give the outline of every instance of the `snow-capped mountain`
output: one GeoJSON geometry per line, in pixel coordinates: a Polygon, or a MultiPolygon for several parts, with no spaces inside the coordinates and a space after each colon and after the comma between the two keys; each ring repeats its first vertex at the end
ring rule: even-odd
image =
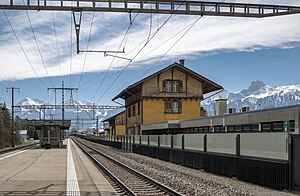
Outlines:
{"type": "MultiPolygon", "coordinates": [[[[103,126],[101,121],[109,116],[115,112],[114,110],[104,109],[94,109],[96,110],[80,108],[81,105],[93,105],[94,103],[90,101],[86,100],[84,101],[80,101],[74,100],[72,104],[78,106],[78,110],[76,109],[65,109],[65,119],[72,119],[72,128],[83,130],[88,129],[94,129],[96,126],[96,120],[91,120],[98,118],[99,125],[98,123],[99,130],[103,126]]],[[[15,115],[25,119],[61,119],[62,114],[60,109],[53,109],[41,110],[35,109],[15,108],[15,115]]],[[[48,105],[50,104],[37,99],[33,99],[27,97],[16,104],[18,105],[48,105]]],[[[69,101],[66,101],[66,105],[70,105],[69,101]]]]}
{"type": "Polygon", "coordinates": [[[238,92],[232,93],[225,90],[218,94],[214,95],[208,98],[201,102],[201,106],[207,110],[209,115],[214,115],[214,101],[218,99],[223,98],[228,99],[228,108],[236,107],[238,112],[242,107],[249,106],[251,110],[254,110],[268,108],[283,106],[296,104],[300,104],[300,85],[294,85],[273,87],[273,86],[265,84],[263,81],[253,81],[249,87],[238,92]]]}

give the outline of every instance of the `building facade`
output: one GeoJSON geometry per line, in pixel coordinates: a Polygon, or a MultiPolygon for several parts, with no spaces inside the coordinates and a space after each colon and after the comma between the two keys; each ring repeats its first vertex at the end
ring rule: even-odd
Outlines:
{"type": "Polygon", "coordinates": [[[300,105],[290,105],[292,106],[287,106],[268,109],[264,109],[258,110],[234,113],[226,113],[221,115],[203,118],[194,119],[178,121],[175,128],[170,122],[162,122],[152,123],[146,124],[142,126],[143,133],[148,134],[171,134],[194,133],[229,133],[266,132],[289,132],[295,134],[299,134],[300,124],[300,105]]]}
{"type": "Polygon", "coordinates": [[[108,118],[103,120],[103,122],[108,122],[109,124],[109,126],[107,128],[109,136],[120,135],[125,135],[125,124],[126,120],[125,111],[122,111],[108,118]]]}
{"type": "Polygon", "coordinates": [[[218,90],[223,89],[221,86],[185,67],[184,60],[180,60],[180,63],[174,63],[163,69],[128,87],[116,96],[113,100],[120,98],[125,100],[126,130],[126,135],[137,135],[142,134],[141,125],[164,121],[184,120],[196,118],[200,118],[200,102],[203,98],[203,94],[218,90]]]}

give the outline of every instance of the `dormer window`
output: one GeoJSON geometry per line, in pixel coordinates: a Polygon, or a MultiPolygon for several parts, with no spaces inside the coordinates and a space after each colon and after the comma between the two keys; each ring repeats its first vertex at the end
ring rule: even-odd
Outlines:
{"type": "Polygon", "coordinates": [[[164,89],[163,87],[164,91],[165,92],[182,92],[182,81],[180,80],[164,80],[164,89]]]}

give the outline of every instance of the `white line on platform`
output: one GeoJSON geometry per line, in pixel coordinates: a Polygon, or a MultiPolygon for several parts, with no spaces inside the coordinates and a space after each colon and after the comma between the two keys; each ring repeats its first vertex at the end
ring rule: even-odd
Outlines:
{"type": "Polygon", "coordinates": [[[23,151],[19,151],[15,153],[11,154],[8,155],[0,158],[0,162],[2,160],[13,156],[27,151],[28,150],[21,150],[23,151]]]}
{"type": "Polygon", "coordinates": [[[80,196],[80,192],[77,177],[74,163],[71,149],[71,145],[70,140],[68,140],[67,151],[67,195],[70,196],[80,196]]]}

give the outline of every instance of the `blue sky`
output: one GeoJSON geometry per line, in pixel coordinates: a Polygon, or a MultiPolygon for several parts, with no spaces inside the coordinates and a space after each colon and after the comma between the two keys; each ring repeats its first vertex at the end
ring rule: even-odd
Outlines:
{"type": "MultiPolygon", "coordinates": [[[[248,87],[253,80],[261,80],[270,85],[278,86],[300,83],[298,73],[300,73],[299,59],[300,49],[300,15],[282,16],[263,19],[212,17],[204,17],[166,54],[162,60],[155,64],[158,59],[179,39],[181,30],[194,22],[198,18],[194,16],[174,16],[157,34],[142,51],[112,86],[113,81],[128,61],[115,59],[110,70],[101,86],[99,86],[113,58],[105,57],[101,54],[76,54],[74,28],[70,25],[71,17],[70,12],[28,12],[41,52],[41,57],[38,52],[25,11],[8,11],[6,12],[15,31],[40,80],[39,80],[20,49],[3,13],[0,13],[0,56],[1,60],[0,65],[1,70],[5,70],[0,77],[0,102],[6,101],[10,105],[10,95],[4,89],[13,85],[21,89],[20,93],[16,93],[16,103],[25,97],[34,98],[54,103],[53,91],[48,92],[42,82],[48,87],[53,87],[48,77],[50,77],[55,86],[60,86],[63,78],[66,87],[79,87],[79,91],[73,95],[76,100],[91,100],[103,104],[113,104],[110,100],[118,93],[126,87],[139,79],[149,67],[156,65],[147,74],[152,73],[182,58],[186,59],[186,66],[223,86],[227,91],[237,91],[248,87]],[[57,38],[54,35],[53,15],[55,23],[57,38]],[[173,38],[169,39],[177,33],[180,33],[173,38]]],[[[128,14],[107,14],[95,13],[89,41],[89,49],[100,50],[116,50],[125,47],[126,54],[121,54],[122,57],[133,58],[143,46],[143,43],[136,49],[137,45],[148,39],[148,34],[153,35],[168,16],[164,15],[138,15],[124,42],[120,45],[128,26],[128,14]]],[[[87,45],[93,14],[84,12],[80,39],[81,49],[85,49],[87,45]]],[[[281,1],[256,0],[251,3],[277,3],[281,1]]],[[[289,0],[285,4],[300,5],[297,1],[289,0]]],[[[68,93],[66,99],[70,98],[68,93]]],[[[56,98],[60,99],[60,95],[56,98]]]]}

